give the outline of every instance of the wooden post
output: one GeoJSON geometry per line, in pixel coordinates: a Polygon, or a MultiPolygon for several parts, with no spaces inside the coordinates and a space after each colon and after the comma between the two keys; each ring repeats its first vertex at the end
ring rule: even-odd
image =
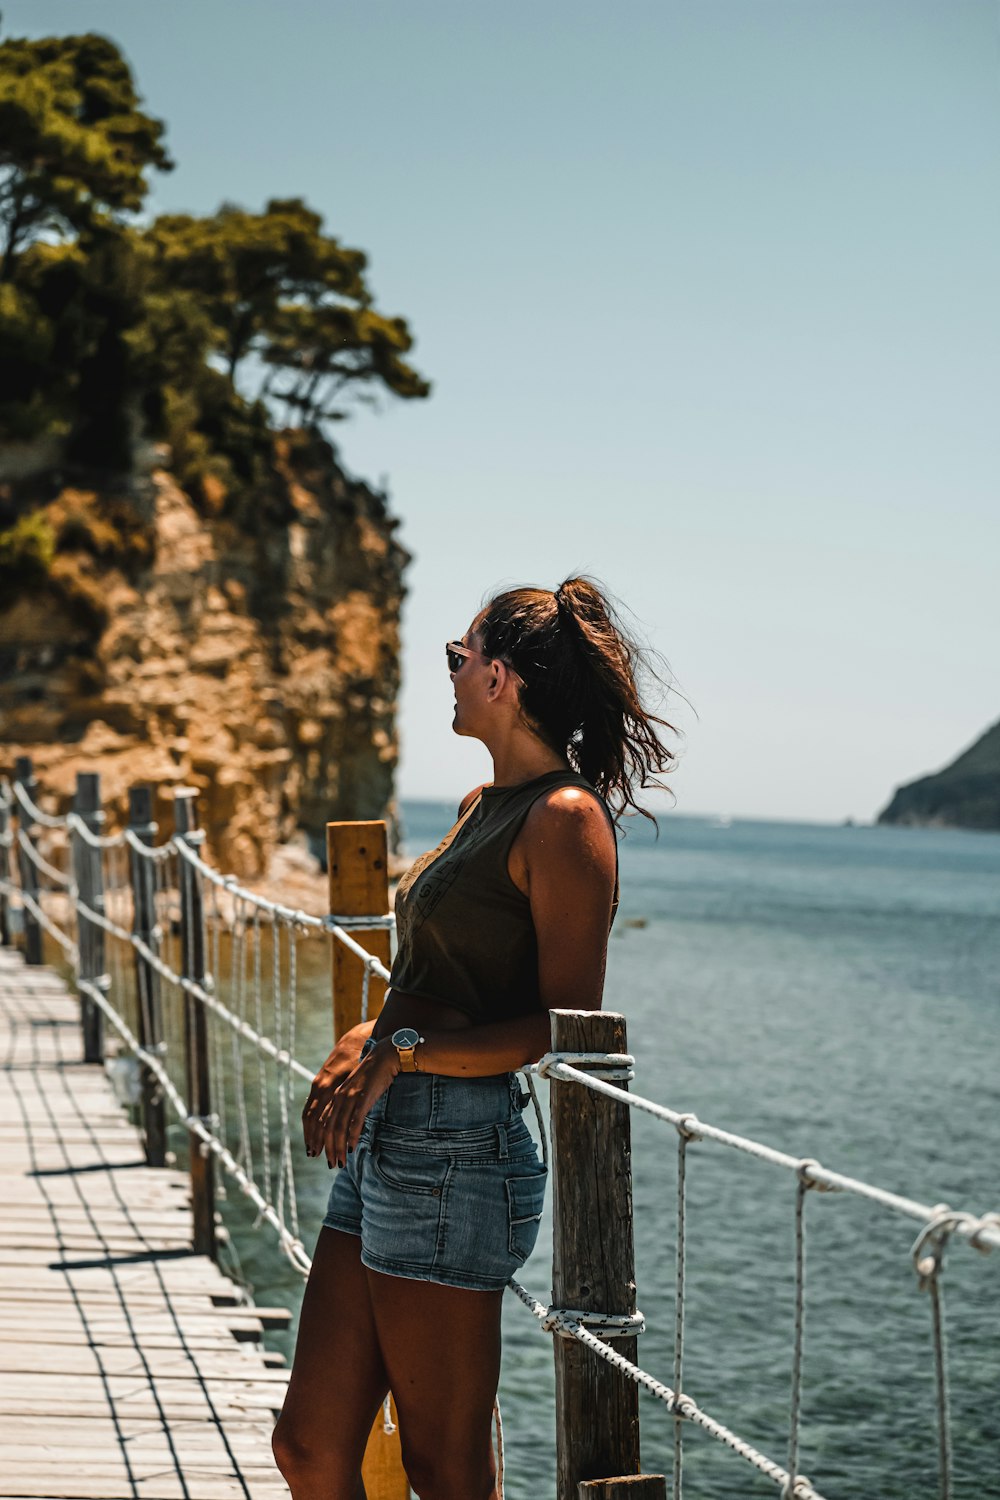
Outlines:
{"type": "MultiPolygon", "coordinates": [[[[636,1310],[629,1108],[576,1083],[553,1079],[550,1084],[551,1156],[553,1207],[553,1306],[577,1310],[632,1315],[636,1310]]],[[[555,1335],[557,1500],[578,1500],[580,1481],[640,1474],[638,1386],[575,1339],[555,1335]]],[[[626,1053],[626,1022],[622,1015],[590,1011],[551,1011],[552,1051],[626,1053]]],[[[633,1336],[613,1339],[614,1347],[635,1362],[638,1342],[633,1336]]]]}
{"type": "MultiPolygon", "coordinates": [[[[80,901],[99,914],[104,914],[104,885],[102,851],[89,845],[75,828],[72,834],[72,861],[80,901]]],[[[78,912],[79,976],[106,994],[109,989],[109,979],[105,972],[105,934],[102,928],[78,912]]],[[[94,834],[99,833],[105,820],[100,798],[100,778],[97,773],[77,772],[74,811],[94,834]]],[[[81,994],[81,1023],[85,1063],[101,1063],[104,1055],[104,1017],[100,1008],[87,994],[81,994]]]]}
{"type": "Polygon", "coordinates": [[[631,1475],[616,1478],[581,1481],[577,1491],[577,1500],[666,1500],[666,1480],[664,1475],[631,1475]]]}
{"type": "MultiPolygon", "coordinates": [[[[24,954],[25,962],[30,965],[39,965],[43,963],[42,940],[42,930],[32,910],[24,902],[23,910],[24,954]]],[[[18,845],[18,864],[22,893],[38,903],[39,899],[38,869],[26,852],[18,845]]],[[[33,801],[37,785],[34,775],[32,758],[27,755],[17,756],[15,763],[15,779],[33,801]]],[[[37,829],[19,801],[17,807],[19,828],[29,840],[34,839],[37,829]]]]}
{"type": "MultiPolygon", "coordinates": [[[[345,916],[382,915],[388,910],[388,869],[386,824],[381,821],[327,823],[327,846],[330,912],[345,916]]],[[[361,1472],[368,1500],[410,1500],[410,1489],[403,1465],[398,1431],[387,1435],[380,1412],[369,1435],[361,1472]]],[[[335,1040],[361,1022],[363,963],[336,938],[332,937],[333,1030],[335,1040]]],[[[377,955],[388,968],[390,961],[390,933],[385,929],[352,933],[367,950],[377,955]]],[[[368,1020],[374,1020],[382,1006],[386,985],[372,976],[369,987],[368,1020]]],[[[392,1402],[393,1423],[398,1421],[392,1402]]]]}
{"type": "MultiPolygon", "coordinates": [[[[155,868],[153,862],[130,847],[130,872],[133,897],[133,934],[159,955],[159,940],[155,899],[155,868]]],[[[138,1035],[141,1046],[155,1054],[159,1050],[163,1035],[160,1001],[160,976],[147,959],[136,949],[135,956],[138,1020],[138,1035]]],[[[166,1128],[165,1107],[161,1088],[155,1076],[146,1065],[141,1067],[142,1115],[146,1159],[151,1166],[164,1166],[166,1158],[166,1128]]],[[[147,785],[138,785],[129,790],[129,826],[137,839],[149,846],[153,845],[157,828],[153,815],[153,789],[147,785]]]]}
{"type": "MultiPolygon", "coordinates": [[[[332,913],[345,916],[384,915],[388,909],[388,869],[386,824],[382,821],[336,822],[326,824],[330,909],[332,913]]],[[[332,936],[334,1032],[335,1040],[360,1022],[364,963],[332,936]]],[[[377,956],[388,968],[390,961],[390,935],[387,929],[354,934],[365,948],[377,956]]],[[[371,977],[369,990],[368,1019],[373,1020],[381,1008],[385,989],[384,981],[371,977]]]]}
{"type": "MultiPolygon", "coordinates": [[[[181,917],[181,971],[184,977],[205,986],[206,951],[202,883],[200,873],[178,856],[178,877],[181,917]]],[[[187,1105],[190,1114],[206,1121],[211,1117],[211,1097],[206,1013],[203,1004],[184,990],[187,1105]]],[[[193,1223],[193,1249],[216,1259],[217,1247],[215,1228],[214,1156],[204,1148],[199,1135],[189,1132],[189,1146],[193,1223]]],[[[198,827],[197,792],[191,788],[179,788],[175,794],[175,832],[197,851],[204,842],[204,831],[198,827]]]]}
{"type": "MultiPolygon", "coordinates": [[[[8,841],[13,838],[10,812],[7,803],[0,797],[0,862],[0,881],[7,882],[11,877],[12,863],[10,857],[11,845],[8,841]]],[[[5,884],[0,884],[0,945],[9,946],[12,941],[9,898],[5,884]]]]}

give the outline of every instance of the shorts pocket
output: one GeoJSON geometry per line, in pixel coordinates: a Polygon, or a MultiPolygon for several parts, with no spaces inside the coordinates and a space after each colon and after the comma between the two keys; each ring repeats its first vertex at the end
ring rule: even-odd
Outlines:
{"type": "Polygon", "coordinates": [[[369,1152],[369,1160],[376,1176],[388,1187],[400,1192],[440,1198],[448,1175],[449,1164],[446,1158],[437,1158],[416,1152],[394,1150],[381,1146],[377,1146],[369,1152]]]}
{"type": "Polygon", "coordinates": [[[547,1172],[537,1174],[508,1178],[506,1182],[509,1222],[509,1251],[520,1263],[526,1261],[534,1248],[537,1239],[544,1200],[547,1172]]]}

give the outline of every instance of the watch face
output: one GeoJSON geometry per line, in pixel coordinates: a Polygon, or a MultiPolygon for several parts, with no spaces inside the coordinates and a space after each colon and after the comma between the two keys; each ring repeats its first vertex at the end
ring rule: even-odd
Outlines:
{"type": "Polygon", "coordinates": [[[392,1034],[391,1041],[392,1045],[399,1047],[411,1048],[416,1046],[421,1039],[419,1033],[411,1028],[402,1028],[397,1030],[392,1034]]]}

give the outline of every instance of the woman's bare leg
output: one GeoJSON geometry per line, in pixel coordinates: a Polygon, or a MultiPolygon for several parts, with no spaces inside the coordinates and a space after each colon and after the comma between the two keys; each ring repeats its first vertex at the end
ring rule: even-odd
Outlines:
{"type": "Polygon", "coordinates": [[[370,1300],[383,1358],[396,1405],[404,1463],[408,1478],[419,1500],[496,1500],[496,1468],[492,1444],[491,1421],[500,1368],[502,1292],[471,1291],[367,1270],[370,1300]]]}
{"type": "Polygon", "coordinates": [[[360,1237],[323,1227],[320,1235],[302,1306],[296,1350],[285,1401],[272,1440],[276,1462],[290,1488],[294,1500],[365,1500],[360,1467],[370,1429],[389,1387],[369,1298],[368,1275],[360,1260],[360,1237]]]}

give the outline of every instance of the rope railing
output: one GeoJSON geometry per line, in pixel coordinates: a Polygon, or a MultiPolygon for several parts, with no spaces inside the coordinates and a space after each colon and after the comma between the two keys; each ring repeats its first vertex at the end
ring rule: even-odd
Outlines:
{"type": "Polygon", "coordinates": [[[544,1306],[513,1278],[509,1285],[546,1327],[571,1335],[664,1402],[674,1417],[673,1500],[682,1500],[683,1419],[697,1424],[781,1487],[782,1500],[823,1500],[807,1478],[798,1472],[800,1438],[805,1296],[805,1199],[810,1190],[848,1193],[921,1222],[921,1229],[911,1251],[920,1289],[929,1291],[931,1299],[939,1462],[939,1496],[950,1500],[952,1489],[949,1392],[941,1278],[945,1245],[956,1234],[982,1253],[1000,1248],[1000,1212],[976,1214],[942,1205],[930,1206],[827,1168],[813,1158],[797,1158],[764,1144],[703,1122],[690,1112],[678,1112],[616,1086],[610,1078],[634,1076],[634,1058],[624,1055],[549,1052],[524,1071],[543,1077],[576,1084],[674,1127],[679,1137],[674,1352],[674,1388],[669,1387],[595,1337],[571,1310],[544,1306]],[[796,1173],[794,1302],[788,1468],[784,1469],[707,1414],[681,1389],[684,1331],[684,1288],[686,1249],[686,1163],[689,1144],[704,1139],[796,1173]]]}
{"type": "Polygon", "coordinates": [[[932,1207],[857,1179],[829,1170],[812,1158],[803,1159],[699,1120],[695,1114],[677,1112],[637,1094],[627,1092],[575,1065],[589,1055],[548,1053],[526,1070],[543,1077],[554,1077],[582,1085],[633,1109],[637,1109],[671,1125],[691,1139],[711,1141],[791,1171],[803,1180],[806,1187],[849,1192],[931,1226],[944,1212],[958,1219],[954,1230],[982,1250],[1000,1249],[1000,1214],[990,1213],[980,1216],[960,1214],[941,1206],[932,1207]]]}
{"type": "Polygon", "coordinates": [[[276,1232],[280,1249],[303,1276],[312,1264],[299,1236],[291,1134],[290,1092],[295,1085],[312,1082],[316,1072],[293,1055],[300,939],[331,934],[363,960],[366,974],[385,974],[384,966],[345,930],[391,926],[392,917],[357,918],[318,917],[260,896],[207,865],[184,835],[153,846],[130,827],[110,835],[96,833],[93,822],[73,810],[59,817],[45,812],[20,782],[0,786],[0,808],[21,813],[16,835],[3,829],[4,847],[16,846],[32,864],[39,882],[35,893],[1,873],[0,886],[58,944],[76,971],[79,992],[111,1024],[137,1065],[148,1074],[173,1117],[223,1169],[256,1208],[258,1225],[266,1223],[276,1232]],[[168,1004],[154,1007],[138,991],[133,963],[137,958],[168,992],[200,1007],[217,1025],[212,1038],[217,1064],[228,1051],[235,1064],[215,1071],[218,1107],[200,1116],[185,1100],[185,1082],[171,1077],[171,1067],[186,1054],[185,1019],[168,1004]],[[204,912],[214,964],[197,977],[186,971],[177,932],[181,922],[182,865],[190,866],[211,893],[204,912]],[[30,834],[39,828],[65,836],[67,853],[76,839],[101,862],[97,895],[85,900],[73,873],[60,870],[41,853],[30,834]],[[80,947],[65,925],[69,917],[107,941],[105,973],[90,976],[80,973],[80,947]],[[148,933],[135,930],[131,860],[150,868],[156,922],[148,933]],[[223,940],[230,949],[227,1004],[217,990],[225,985],[223,940]],[[53,893],[62,901],[61,921],[45,907],[53,893]],[[233,904],[227,914],[216,897],[224,892],[233,904]],[[250,1125],[251,1114],[263,1126],[262,1139],[250,1125]],[[255,1068],[247,1069],[247,1056],[259,1059],[255,1068]],[[246,1093],[252,1085],[256,1097],[251,1107],[246,1093]],[[277,1138],[272,1146],[269,1127],[274,1122],[277,1138]]]}
{"type": "MultiPolygon", "coordinates": [[[[366,1016],[370,980],[391,978],[387,966],[351,934],[393,928],[392,914],[317,916],[272,900],[215,869],[198,853],[201,831],[182,832],[155,846],[131,826],[109,836],[94,831],[102,814],[45,814],[20,782],[0,785],[0,895],[16,901],[59,946],[76,969],[79,992],[112,1027],[202,1155],[218,1163],[272,1230],[289,1262],[304,1276],[312,1265],[299,1235],[291,1130],[293,1079],[311,1083],[316,1071],[294,1057],[300,940],[330,935],[363,965],[362,1016],[366,1016]],[[153,979],[212,1020],[209,1042],[218,1097],[209,1111],[193,1109],[190,1078],[182,1086],[170,1069],[187,1052],[191,1015],[159,1003],[153,979]],[[96,857],[101,877],[85,899],[74,870],[60,870],[38,847],[31,833],[36,826],[60,834],[96,857]],[[82,973],[81,945],[87,932],[110,940],[107,971],[82,973]],[[15,880],[11,860],[20,851],[38,878],[55,889],[30,891],[15,880]],[[136,870],[147,870],[153,903],[149,926],[141,928],[136,870]],[[191,935],[201,922],[210,950],[197,961],[192,957],[191,935]],[[209,896],[200,919],[192,910],[203,889],[209,896]],[[10,813],[20,813],[16,836],[7,824],[10,813]],[[250,1092],[255,1093],[256,1132],[251,1125],[250,1092]],[[58,912],[45,909],[48,897],[59,903],[58,912]]],[[[950,1500],[952,1459],[941,1273],[945,1247],[953,1236],[982,1251],[1000,1248],[1000,1213],[977,1214],[917,1201],[669,1108],[620,1086],[634,1080],[634,1059],[625,1052],[550,1052],[524,1070],[540,1128],[543,1157],[548,1162],[548,1139],[532,1077],[581,1087],[673,1127],[678,1139],[673,1385],[669,1386],[613,1347],[614,1339],[633,1337],[645,1327],[641,1313],[619,1315],[544,1305],[513,1277],[508,1285],[548,1333],[575,1340],[665,1404],[673,1422],[673,1500],[682,1500],[684,1424],[696,1425],[777,1485],[784,1500],[824,1500],[799,1467],[806,1282],[806,1200],[810,1190],[850,1194],[920,1223],[912,1254],[920,1288],[929,1291],[932,1311],[941,1500],[950,1500]],[[734,1432],[683,1391],[686,1257],[686,1187],[690,1146],[708,1142],[792,1172],[795,1179],[794,1313],[787,1463],[784,1467],[734,1432]]]]}

